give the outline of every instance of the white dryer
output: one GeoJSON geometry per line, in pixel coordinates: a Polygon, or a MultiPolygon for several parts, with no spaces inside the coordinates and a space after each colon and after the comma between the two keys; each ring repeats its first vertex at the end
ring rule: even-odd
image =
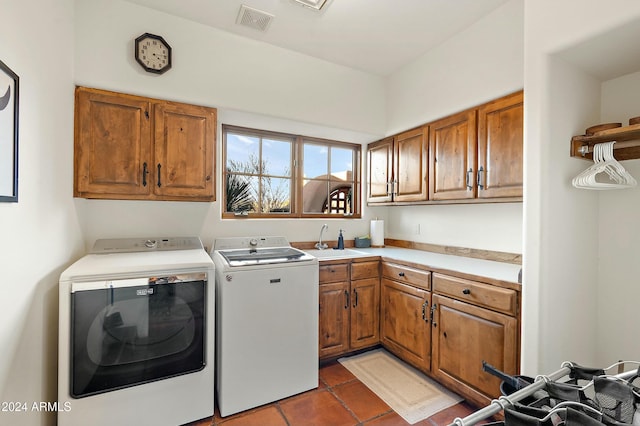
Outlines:
{"type": "Polygon", "coordinates": [[[58,402],[65,409],[58,412],[58,426],[147,424],[174,426],[212,416],[214,412],[214,264],[199,239],[195,238],[124,239],[97,240],[92,253],[80,259],[61,274],[59,290],[59,335],[58,402]]]}
{"type": "Polygon", "coordinates": [[[318,387],[318,259],[292,247],[284,237],[217,238],[212,254],[216,269],[216,387],[219,412],[223,417],[318,387]]]}

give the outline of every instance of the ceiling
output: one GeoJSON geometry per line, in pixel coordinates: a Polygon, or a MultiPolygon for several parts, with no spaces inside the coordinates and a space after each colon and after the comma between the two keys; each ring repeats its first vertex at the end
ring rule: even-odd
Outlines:
{"type": "Polygon", "coordinates": [[[127,0],[133,3],[151,8],[245,37],[253,39],[376,75],[387,76],[472,24],[509,0],[329,0],[320,12],[300,5],[292,0],[127,0]],[[237,24],[236,20],[240,9],[243,4],[275,16],[265,32],[237,24]]]}

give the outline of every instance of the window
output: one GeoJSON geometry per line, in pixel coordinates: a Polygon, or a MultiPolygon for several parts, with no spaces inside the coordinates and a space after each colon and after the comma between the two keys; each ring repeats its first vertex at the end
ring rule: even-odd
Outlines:
{"type": "Polygon", "coordinates": [[[245,216],[254,217],[360,217],[359,184],[360,145],[223,125],[223,160],[225,167],[224,184],[226,188],[223,217],[245,216]]]}

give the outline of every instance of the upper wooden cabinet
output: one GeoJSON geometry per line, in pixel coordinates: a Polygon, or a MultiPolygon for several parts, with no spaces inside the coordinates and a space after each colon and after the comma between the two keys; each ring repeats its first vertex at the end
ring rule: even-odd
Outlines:
{"type": "Polygon", "coordinates": [[[521,91],[482,105],[478,110],[478,178],[477,185],[479,198],[509,197],[521,197],[523,193],[523,114],[524,110],[523,99],[523,92],[521,91]]]}
{"type": "Polygon", "coordinates": [[[77,87],[76,92],[75,123],[74,196],[88,198],[201,201],[215,201],[215,165],[216,109],[87,88],[77,87]]]}
{"type": "Polygon", "coordinates": [[[515,93],[427,124],[421,127],[369,144],[368,148],[369,174],[368,184],[368,203],[413,202],[480,202],[499,200],[516,201],[522,197],[523,173],[523,91],[515,93]]]}
{"type": "Polygon", "coordinates": [[[369,144],[367,153],[368,159],[367,199],[367,201],[371,203],[392,201],[392,192],[391,187],[393,179],[393,137],[389,137],[382,140],[369,144]]]}
{"type": "Polygon", "coordinates": [[[394,198],[395,201],[420,201],[427,200],[428,195],[427,176],[427,149],[428,126],[412,130],[400,134],[394,137],[394,172],[395,176],[394,181],[395,185],[394,198]]]}
{"type": "Polygon", "coordinates": [[[422,201],[427,200],[428,194],[427,178],[428,160],[427,152],[428,148],[428,126],[408,131],[373,143],[368,146],[368,164],[369,176],[367,183],[368,203],[398,201],[422,201]]]}
{"type": "Polygon", "coordinates": [[[467,111],[436,121],[430,125],[429,152],[430,171],[429,176],[429,199],[434,200],[467,199],[475,197],[475,180],[477,136],[476,127],[476,109],[467,111]]]}

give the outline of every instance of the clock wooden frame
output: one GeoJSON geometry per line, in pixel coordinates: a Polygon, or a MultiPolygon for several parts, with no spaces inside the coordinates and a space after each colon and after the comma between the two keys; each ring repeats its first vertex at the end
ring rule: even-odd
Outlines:
{"type": "Polygon", "coordinates": [[[157,74],[162,74],[172,68],[172,51],[171,47],[165,39],[161,36],[149,33],[144,33],[135,39],[134,46],[134,53],[136,61],[140,64],[145,71],[157,74]],[[165,65],[160,68],[157,68],[150,66],[148,61],[140,55],[140,45],[148,39],[156,40],[166,47],[167,51],[167,61],[165,65]]]}

